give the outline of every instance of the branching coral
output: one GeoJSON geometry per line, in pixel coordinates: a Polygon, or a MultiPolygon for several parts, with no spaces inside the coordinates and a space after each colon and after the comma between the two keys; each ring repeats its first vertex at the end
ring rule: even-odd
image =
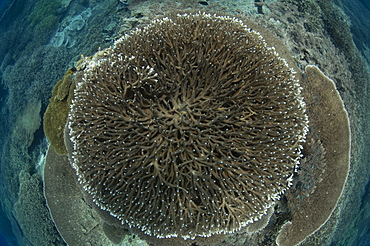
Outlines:
{"type": "Polygon", "coordinates": [[[131,227],[139,228],[147,234],[162,238],[176,236],[187,238],[233,232],[245,225],[259,219],[290,185],[292,174],[297,165],[307,126],[307,119],[300,91],[300,86],[287,62],[277,54],[273,48],[268,47],[261,35],[245,26],[242,22],[234,18],[199,14],[182,14],[152,21],[148,26],[136,30],[117,41],[115,46],[102,52],[99,60],[90,60],[81,81],[77,81],[69,117],[68,129],[72,144],[71,159],[81,182],[87,192],[91,194],[96,204],[131,227]]]}

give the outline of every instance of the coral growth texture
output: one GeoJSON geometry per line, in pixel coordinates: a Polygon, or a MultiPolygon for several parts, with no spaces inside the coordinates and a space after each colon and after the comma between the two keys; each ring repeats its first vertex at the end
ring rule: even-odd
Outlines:
{"type": "Polygon", "coordinates": [[[301,145],[306,134],[307,118],[299,84],[287,62],[276,53],[274,48],[269,47],[259,33],[250,29],[239,20],[234,18],[197,13],[175,15],[155,20],[118,40],[113,47],[100,52],[98,58],[89,60],[82,81],[77,81],[70,112],[68,127],[72,145],[71,158],[81,183],[97,205],[129,226],[138,228],[147,234],[161,238],[178,236],[186,238],[233,232],[248,224],[260,219],[291,184],[291,178],[301,156],[301,145]]]}

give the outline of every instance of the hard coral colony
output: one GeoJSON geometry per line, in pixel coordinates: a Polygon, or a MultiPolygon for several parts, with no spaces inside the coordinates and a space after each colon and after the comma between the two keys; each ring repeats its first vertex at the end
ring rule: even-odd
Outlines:
{"type": "Polygon", "coordinates": [[[68,132],[71,142],[70,158],[81,184],[96,204],[126,225],[140,229],[146,234],[161,238],[174,237],[191,238],[222,233],[231,233],[250,223],[260,219],[282,194],[290,187],[293,174],[301,156],[301,145],[305,138],[308,122],[300,86],[292,68],[272,48],[267,46],[262,36],[235,18],[198,13],[171,15],[165,18],[155,20],[145,27],[138,29],[118,40],[113,47],[106,49],[93,59],[85,61],[86,68],[80,71],[84,77],[77,82],[68,118],[68,132]]]}

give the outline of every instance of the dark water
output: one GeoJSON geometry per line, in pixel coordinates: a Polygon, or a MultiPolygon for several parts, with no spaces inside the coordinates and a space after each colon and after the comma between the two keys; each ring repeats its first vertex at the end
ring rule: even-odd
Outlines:
{"type": "Polygon", "coordinates": [[[0,246],[8,246],[9,245],[6,240],[6,237],[1,234],[0,235],[0,246]]]}
{"type": "MultiPolygon", "coordinates": [[[[101,22],[90,20],[98,17],[93,15],[89,21],[90,28],[93,24],[101,34],[94,37],[95,44],[87,47],[82,44],[84,41],[75,36],[77,31],[71,32],[62,45],[58,49],[46,47],[63,19],[70,12],[80,12],[89,7],[89,1],[71,1],[71,7],[65,8],[50,4],[55,1],[41,0],[37,1],[13,0],[0,0],[0,91],[0,105],[1,109],[0,128],[0,164],[2,168],[0,172],[0,246],[13,245],[30,245],[26,235],[32,230],[28,230],[25,221],[17,222],[13,213],[21,214],[22,211],[14,209],[13,205],[17,202],[17,196],[19,189],[18,173],[24,169],[37,178],[37,170],[35,166],[38,159],[37,152],[45,151],[45,147],[41,145],[44,135],[40,126],[34,131],[33,138],[25,147],[18,143],[20,151],[16,151],[15,143],[9,139],[21,112],[27,108],[28,102],[34,99],[40,101],[42,106],[38,114],[44,112],[54,85],[70,65],[71,60],[76,61],[80,54],[92,54],[100,47],[106,47],[112,44],[114,38],[108,39],[113,31],[98,24],[101,22]],[[36,1],[51,8],[39,12],[39,16],[29,17],[31,12],[37,7],[36,1]],[[23,66],[25,73],[13,77],[5,76],[9,74],[9,69],[19,69],[23,66]],[[53,59],[46,55],[51,53],[55,54],[53,59]],[[43,74],[50,72],[50,76],[46,78],[43,74]],[[17,65],[17,61],[22,61],[21,65],[17,65]],[[43,22],[47,16],[49,21],[43,22]],[[10,78],[12,84],[7,82],[10,78]],[[45,47],[44,51],[39,47],[45,47]],[[40,32],[41,24],[43,28],[40,32]],[[12,165],[8,164],[14,161],[12,165]]],[[[355,45],[367,62],[368,69],[370,65],[370,0],[342,0],[336,2],[348,16],[355,45]]],[[[370,174],[365,174],[367,181],[355,188],[361,198],[352,201],[357,203],[359,217],[348,223],[349,235],[353,231],[354,238],[342,242],[339,237],[332,245],[343,245],[370,246],[370,174]]],[[[369,155],[364,153],[361,157],[363,172],[368,172],[370,165],[369,155]]],[[[368,128],[365,124],[364,140],[363,144],[369,144],[368,128]]],[[[369,122],[370,115],[361,115],[360,120],[369,122]]],[[[36,227],[38,222],[31,222],[30,227],[36,227]]],[[[370,81],[366,81],[365,87],[370,87],[370,81]]],[[[107,1],[97,1],[103,6],[107,1]]],[[[56,230],[50,224],[49,230],[56,230]]],[[[41,242],[51,242],[50,238],[41,242]]],[[[364,152],[370,152],[368,146],[364,152]]],[[[28,211],[33,211],[32,208],[27,207],[28,211]]],[[[359,95],[363,98],[368,95],[359,95]]]]}
{"type": "Polygon", "coordinates": [[[5,214],[1,209],[0,211],[0,223],[1,221],[0,230],[0,245],[3,246],[9,245],[7,242],[7,240],[11,240],[13,238],[14,242],[16,240],[15,236],[12,232],[12,231],[9,219],[8,219],[5,214]]]}

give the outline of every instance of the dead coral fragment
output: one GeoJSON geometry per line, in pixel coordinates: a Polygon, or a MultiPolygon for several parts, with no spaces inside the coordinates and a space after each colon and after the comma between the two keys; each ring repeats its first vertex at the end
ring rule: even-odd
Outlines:
{"type": "Polygon", "coordinates": [[[292,174],[300,157],[301,144],[305,137],[307,120],[298,82],[288,64],[273,49],[268,47],[260,34],[247,28],[242,22],[234,18],[199,14],[184,14],[152,21],[148,26],[137,30],[117,41],[115,46],[104,51],[101,59],[91,61],[86,67],[83,80],[77,82],[69,118],[69,132],[73,147],[71,153],[73,165],[85,190],[91,194],[96,204],[129,226],[139,228],[146,233],[160,238],[178,236],[185,238],[232,232],[247,224],[259,219],[290,185],[292,174]]]}

